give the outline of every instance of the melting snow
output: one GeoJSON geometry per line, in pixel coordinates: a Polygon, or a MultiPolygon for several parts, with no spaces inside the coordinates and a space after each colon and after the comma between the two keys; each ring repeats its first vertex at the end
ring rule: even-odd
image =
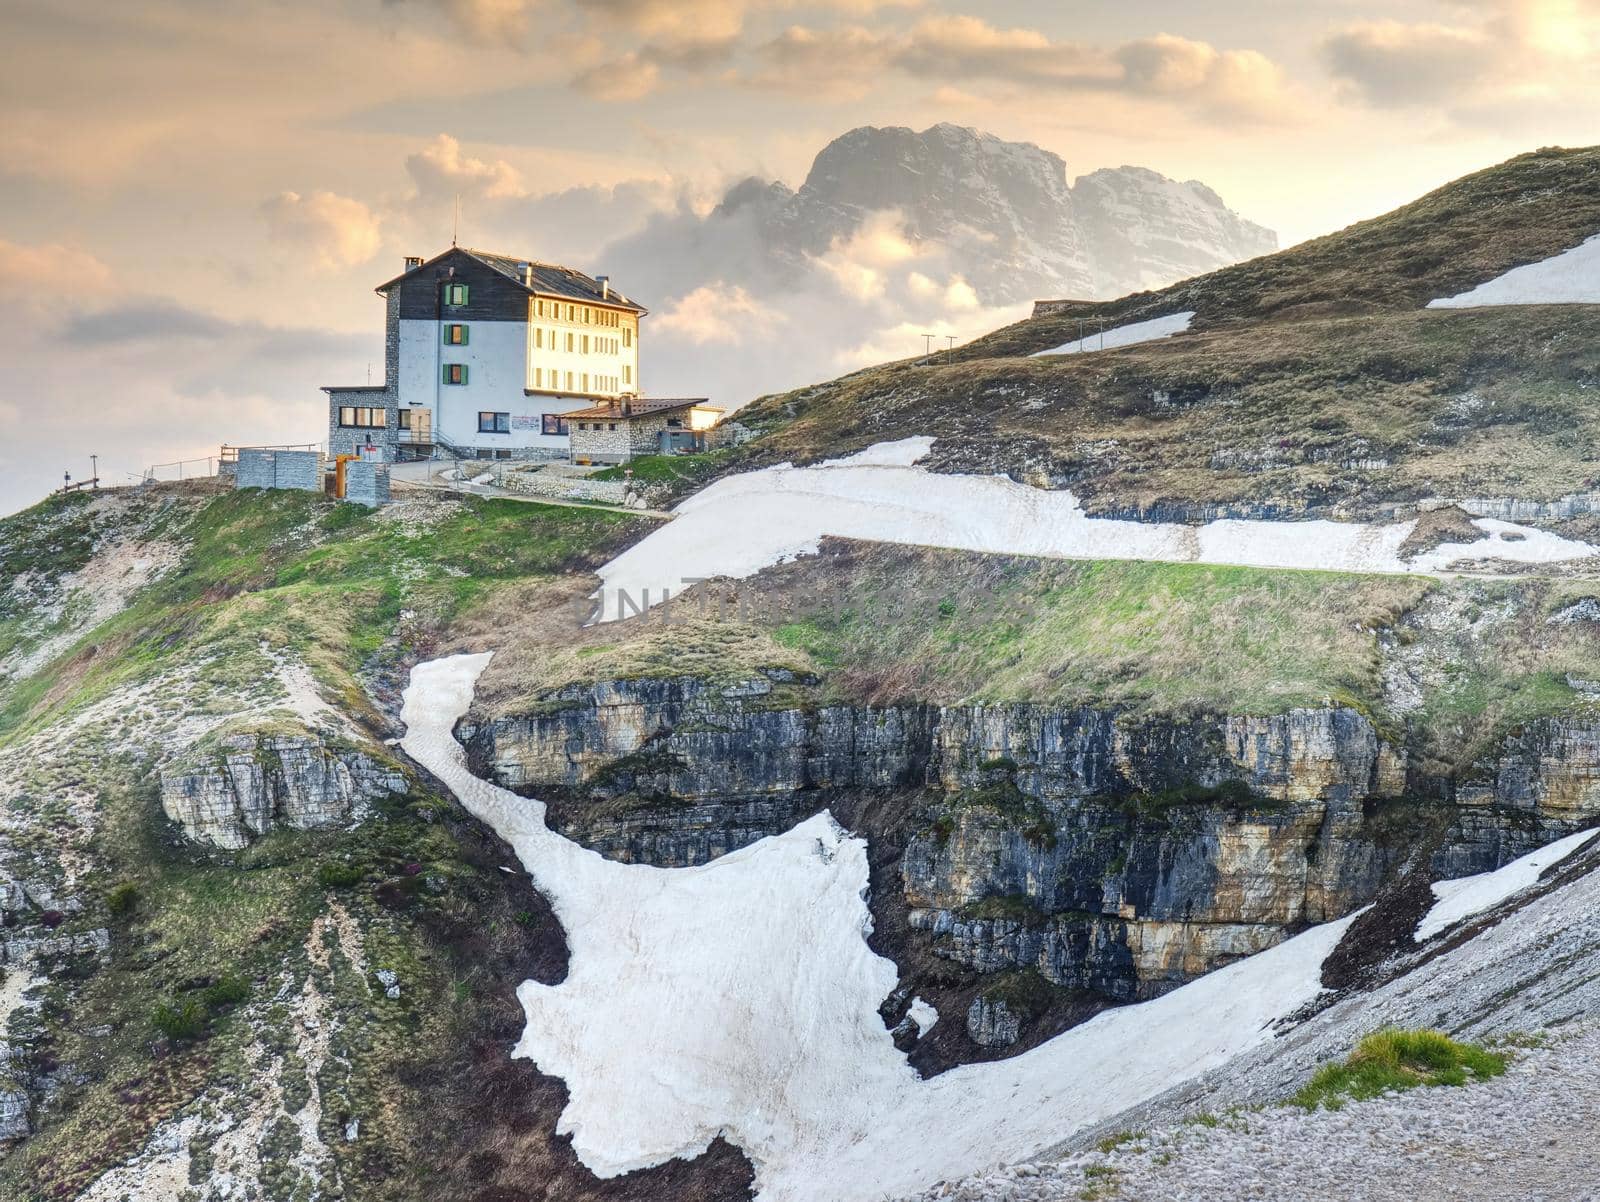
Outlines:
{"type": "Polygon", "coordinates": [[[1033,357],[1081,353],[1126,346],[1164,338],[1187,331],[1195,314],[1192,310],[1129,324],[1069,342],[1051,349],[1035,352],[1033,357]]]}
{"type": "Polygon", "coordinates": [[[1535,884],[1544,870],[1570,856],[1594,838],[1597,832],[1589,830],[1566,837],[1509,863],[1497,870],[1468,877],[1434,883],[1431,887],[1437,902],[1420,921],[1414,934],[1417,941],[1424,941],[1460,921],[1492,908],[1513,895],[1535,884]]]}
{"type": "Polygon", "coordinates": [[[1326,521],[1220,520],[1201,526],[1090,518],[1069,490],[1040,490],[999,477],[937,474],[915,465],[932,440],[918,438],[877,445],[857,455],[801,469],[785,465],[725,478],[683,501],[668,522],[600,569],[602,622],[623,617],[631,605],[658,604],[699,580],[722,576],[742,580],[773,564],[815,552],[824,536],[985,552],[1063,558],[1150,560],[1383,573],[1440,572],[1460,560],[1493,559],[1523,563],[1559,562],[1594,555],[1600,547],[1487,517],[1473,522],[1484,535],[1473,543],[1447,543],[1407,560],[1399,552],[1415,521],[1384,526],[1326,521]]]}
{"type": "Polygon", "coordinates": [[[1108,1011],[1017,1058],[961,1067],[924,1082],[895,1048],[876,1008],[896,985],[896,967],[870,950],[866,847],[824,814],[706,865],[678,870],[611,862],[547,829],[542,805],[473,777],[453,733],[490,654],[450,657],[416,666],[404,696],[405,748],[511,845],[562,923],[571,951],[568,976],[556,986],[525,981],[517,992],[528,1022],[515,1053],[565,1081],[570,1098],[558,1124],[586,1167],[606,1177],[700,1152],[721,1132],[755,1164],[759,1196],[768,1202],[876,1200],[1026,1156],[1272,1038],[1272,1024],[1321,993],[1320,966],[1351,920],[1325,924],[1147,1003],[1108,1011]]]}
{"type": "Polygon", "coordinates": [[[1427,308],[1465,308],[1485,306],[1535,304],[1600,304],[1600,233],[1576,247],[1541,261],[1516,268],[1455,297],[1430,300],[1427,308]]]}

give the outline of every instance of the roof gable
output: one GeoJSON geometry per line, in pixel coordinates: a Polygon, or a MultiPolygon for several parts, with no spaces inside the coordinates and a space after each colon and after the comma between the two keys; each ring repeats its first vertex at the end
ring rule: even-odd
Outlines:
{"type": "Polygon", "coordinates": [[[500,274],[530,295],[556,297],[628,310],[643,315],[649,311],[613,287],[606,291],[595,278],[573,268],[468,248],[453,247],[441,254],[378,286],[377,292],[384,293],[416,273],[445,263],[453,257],[465,257],[500,274]],[[531,267],[531,284],[524,274],[524,267],[531,267]]]}

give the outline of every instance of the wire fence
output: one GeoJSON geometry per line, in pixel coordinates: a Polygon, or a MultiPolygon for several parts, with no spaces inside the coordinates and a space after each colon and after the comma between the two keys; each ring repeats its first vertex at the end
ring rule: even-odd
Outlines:
{"type": "Polygon", "coordinates": [[[142,482],[147,483],[209,477],[217,475],[219,460],[218,455],[200,458],[183,460],[147,467],[142,476],[142,482]]]}

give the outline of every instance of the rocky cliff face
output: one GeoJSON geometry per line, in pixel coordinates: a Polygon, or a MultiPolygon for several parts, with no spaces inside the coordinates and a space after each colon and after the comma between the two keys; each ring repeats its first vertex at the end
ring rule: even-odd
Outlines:
{"type": "MultiPolygon", "coordinates": [[[[1420,854],[1440,877],[1487,871],[1600,814],[1600,721],[1562,719],[1527,725],[1463,782],[1427,776],[1355,710],[1330,706],[1266,716],[1136,718],[1106,710],[1029,705],[872,707],[814,704],[808,683],[775,673],[720,688],[694,678],[613,681],[556,692],[534,713],[462,727],[475,768],[509,787],[550,799],[552,820],[569,835],[616,858],[672,865],[699,864],[861,792],[912,791],[919,798],[897,871],[907,921],[944,959],[980,974],[1032,971],[1057,988],[1131,1000],[1154,996],[1226,962],[1264,949],[1300,927],[1340,916],[1371,899],[1391,869],[1420,854]]],[[[1015,1025],[1015,1007],[974,999],[973,1040],[993,1046],[1015,1025]]]]}
{"type": "Polygon", "coordinates": [[[356,750],[331,750],[316,736],[244,733],[226,737],[200,758],[161,773],[161,801],[168,817],[180,824],[189,838],[236,850],[279,825],[302,830],[332,826],[358,817],[363,806],[376,797],[406,789],[404,775],[356,750]]]}

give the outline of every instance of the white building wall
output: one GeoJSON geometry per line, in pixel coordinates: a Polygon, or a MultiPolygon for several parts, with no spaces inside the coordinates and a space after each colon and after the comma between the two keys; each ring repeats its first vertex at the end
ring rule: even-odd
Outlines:
{"type": "Polygon", "coordinates": [[[403,320],[399,322],[399,407],[431,409],[434,434],[461,448],[523,449],[532,447],[563,450],[569,445],[566,436],[542,434],[542,418],[545,413],[563,413],[592,403],[583,397],[525,395],[529,328],[524,322],[470,320],[467,346],[448,346],[443,343],[443,323],[430,320],[403,320]],[[510,413],[512,430],[508,433],[479,433],[479,412],[510,413]],[[466,364],[468,381],[465,385],[443,384],[443,364],[466,364]]]}

